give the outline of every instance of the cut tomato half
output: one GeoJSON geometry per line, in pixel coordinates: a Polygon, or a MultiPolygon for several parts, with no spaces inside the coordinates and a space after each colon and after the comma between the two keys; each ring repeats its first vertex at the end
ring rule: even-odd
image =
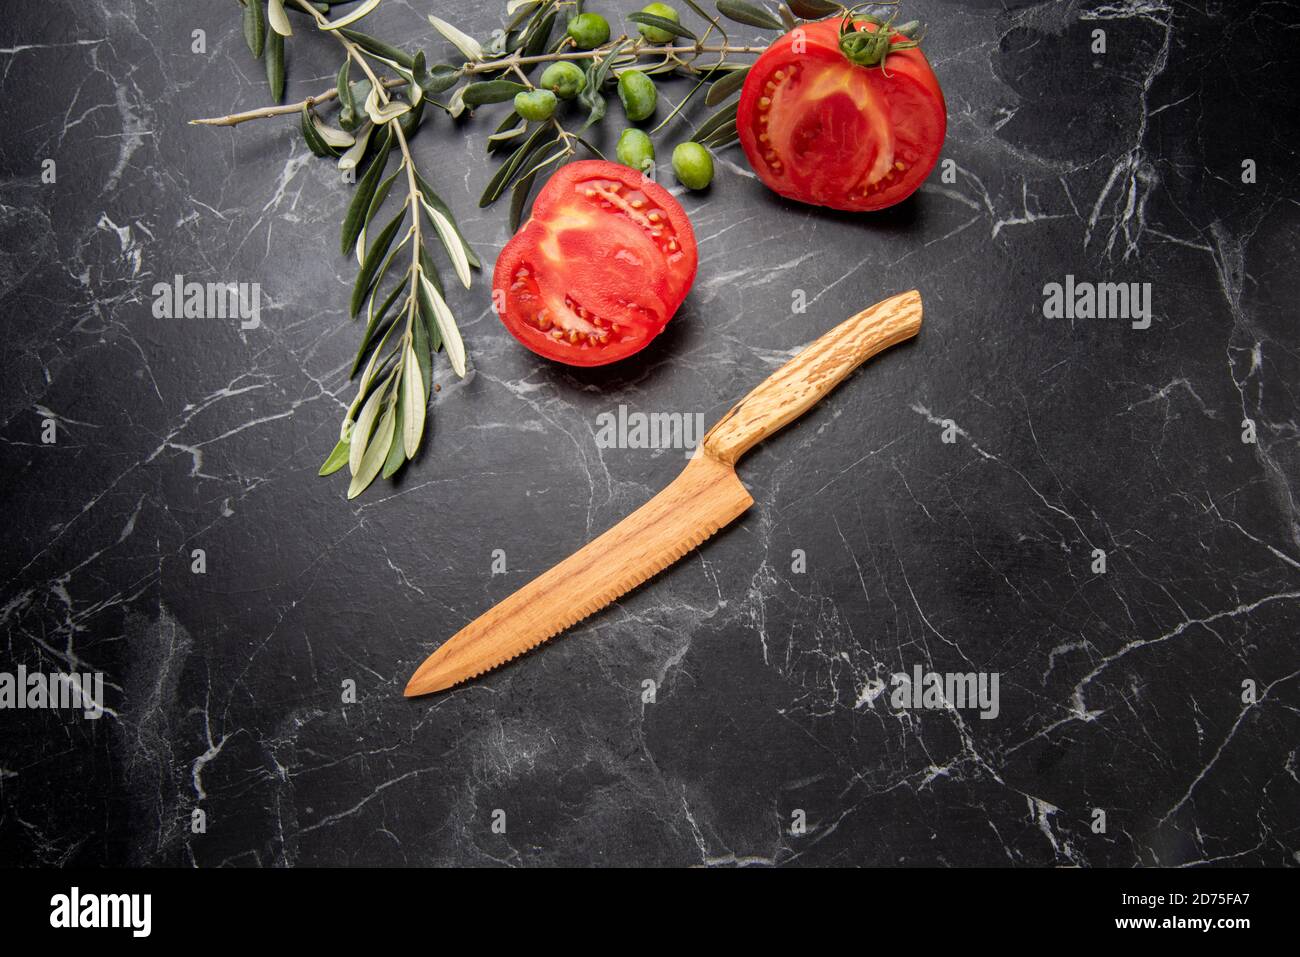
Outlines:
{"type": "Polygon", "coordinates": [[[594,160],[570,163],[556,172],[537,195],[529,220],[506,245],[496,263],[493,284],[494,303],[505,326],[515,338],[538,355],[571,365],[597,366],[623,359],[641,350],[660,332],[682,303],[693,282],[699,262],[693,228],[679,203],[665,190],[629,166],[594,160]]]}

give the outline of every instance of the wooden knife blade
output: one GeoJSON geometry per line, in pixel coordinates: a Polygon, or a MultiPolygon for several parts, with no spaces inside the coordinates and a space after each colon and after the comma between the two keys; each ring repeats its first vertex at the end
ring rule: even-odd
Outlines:
{"type": "Polygon", "coordinates": [[[734,464],[748,449],[807,411],[866,359],[917,334],[922,320],[922,301],[914,289],[885,300],[853,316],[806,347],[728,411],[706,435],[684,471],[658,494],[622,521],[470,623],[429,656],[410,679],[404,693],[407,697],[443,690],[504,664],[580,621],[669,566],[743,513],[754,501],[735,473],[734,464]]]}

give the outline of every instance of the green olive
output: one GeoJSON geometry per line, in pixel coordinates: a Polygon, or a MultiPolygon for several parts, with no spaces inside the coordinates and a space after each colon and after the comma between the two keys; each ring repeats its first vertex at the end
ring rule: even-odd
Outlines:
{"type": "Polygon", "coordinates": [[[678,144],[673,151],[672,166],[679,181],[689,189],[700,190],[708,186],[713,178],[714,166],[712,157],[706,148],[697,142],[689,141],[678,144]]]}
{"type": "Polygon", "coordinates": [[[627,128],[622,132],[616,146],[616,154],[620,163],[647,174],[653,166],[656,155],[651,138],[643,131],[635,128],[627,128]]]}
{"type": "Polygon", "coordinates": [[[645,74],[636,70],[630,70],[621,74],[618,81],[618,92],[628,119],[635,122],[645,119],[655,112],[657,97],[657,91],[653,81],[645,74]]]}
{"type": "MultiPolygon", "coordinates": [[[[638,30],[647,41],[657,44],[664,44],[673,41],[675,35],[661,28],[638,24],[638,30]]],[[[655,2],[643,7],[641,12],[676,22],[680,22],[679,12],[667,4],[655,2]]]]}
{"type": "Polygon", "coordinates": [[[584,13],[570,19],[567,28],[567,33],[581,49],[591,49],[597,47],[607,42],[610,36],[610,28],[607,20],[598,14],[584,13]]]}
{"type": "Polygon", "coordinates": [[[514,99],[514,107],[519,116],[528,121],[543,121],[549,119],[555,111],[557,103],[556,95],[549,90],[538,89],[517,93],[514,99]]]}
{"type": "Polygon", "coordinates": [[[572,62],[564,61],[558,61],[549,65],[542,74],[540,80],[541,87],[552,92],[561,99],[571,99],[579,93],[585,84],[585,74],[583,70],[572,62]]]}

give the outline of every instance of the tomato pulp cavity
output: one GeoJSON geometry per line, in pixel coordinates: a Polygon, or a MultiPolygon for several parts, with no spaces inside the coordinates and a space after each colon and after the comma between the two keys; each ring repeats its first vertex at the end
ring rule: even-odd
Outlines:
{"type": "Polygon", "coordinates": [[[639,351],[658,335],[683,301],[695,278],[698,261],[694,232],[684,210],[668,192],[635,170],[613,162],[595,160],[570,163],[556,172],[537,196],[529,220],[508,242],[496,262],[492,294],[503,323],[514,337],[536,354],[571,365],[594,366],[615,362],[639,351]]]}
{"type": "MultiPolygon", "coordinates": [[[[747,158],[760,179],[777,193],[797,201],[852,211],[876,210],[896,204],[916,190],[936,164],[946,133],[946,108],[941,89],[924,55],[917,47],[890,52],[881,66],[861,66],[849,60],[839,48],[840,18],[806,24],[780,38],[759,57],[745,80],[738,108],[738,133],[747,158]]],[[[857,30],[876,30],[874,24],[858,23],[857,30]]]]}

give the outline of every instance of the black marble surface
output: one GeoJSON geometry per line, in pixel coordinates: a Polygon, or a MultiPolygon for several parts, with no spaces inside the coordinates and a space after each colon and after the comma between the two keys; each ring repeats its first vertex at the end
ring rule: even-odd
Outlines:
{"type": "MultiPolygon", "coordinates": [[[[3,671],[103,671],[110,712],[96,722],[67,711],[0,710],[0,861],[19,864],[260,865],[462,864],[1293,865],[1300,859],[1300,585],[1297,109],[1296,5],[1183,2],[910,3],[948,100],[954,183],[935,175],[910,202],[879,216],[852,216],[796,206],[765,191],[733,147],[709,192],[681,196],[701,243],[700,276],[685,306],[654,346],[628,365],[585,373],[546,364],[515,344],[489,309],[487,276],[449,292],[471,355],[472,374],[458,382],[440,358],[428,449],[400,480],[346,502],[344,480],[315,476],[352,394],[346,374],[359,331],[342,314],[353,271],[335,238],[348,191],[332,165],[309,155],[291,119],[204,130],[186,120],[265,104],[265,79],[243,45],[235,3],[59,2],[18,6],[0,21],[0,183],[4,549],[0,567],[3,671]],[[452,693],[413,701],[400,696],[409,672],[447,636],[642,502],[682,468],[681,452],[598,448],[596,416],[617,409],[702,412],[709,423],[804,343],[869,302],[914,286],[924,294],[927,321],[919,339],[871,362],[820,406],[741,463],[756,506],[696,554],[539,652],[452,693]],[[153,318],[153,285],[179,273],[192,280],[261,283],[262,324],[153,318]],[[1151,283],[1153,323],[1043,317],[1043,286],[1066,279],[1151,283]],[[999,674],[999,712],[893,709],[887,682],[911,669],[999,674]],[[191,53],[193,30],[206,30],[207,53],[191,53]],[[492,550],[506,553],[507,573],[491,574],[492,550]]],[[[415,140],[415,152],[490,266],[507,237],[505,208],[476,209],[492,167],[481,153],[500,106],[462,126],[436,116],[415,140]]],[[[385,2],[369,29],[451,57],[423,17],[433,7],[482,36],[500,22],[500,6],[385,2]]],[[[301,28],[290,42],[290,99],[328,87],[339,61],[330,40],[301,28]]]]}

